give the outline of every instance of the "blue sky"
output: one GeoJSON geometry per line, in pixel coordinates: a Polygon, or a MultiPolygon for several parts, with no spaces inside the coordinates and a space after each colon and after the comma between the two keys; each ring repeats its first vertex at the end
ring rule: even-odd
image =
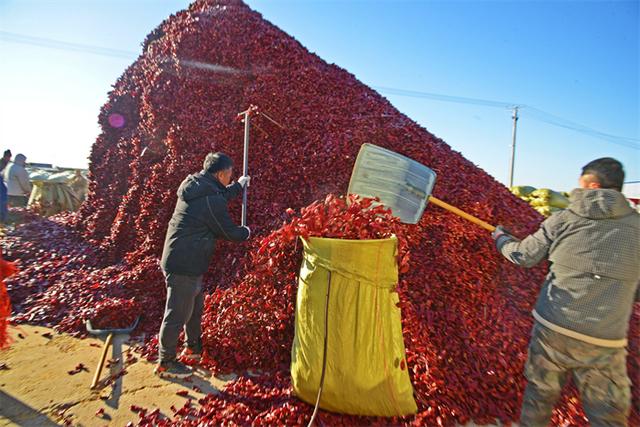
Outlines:
{"type": "MultiPolygon", "coordinates": [[[[514,183],[565,190],[574,188],[581,166],[596,157],[613,156],[625,163],[628,180],[640,180],[640,98],[639,39],[640,1],[318,1],[248,0],[247,4],[323,58],[348,70],[366,84],[377,89],[401,111],[450,144],[456,150],[503,183],[507,183],[512,127],[510,104],[520,105],[514,183]],[[577,123],[590,129],[582,132],[547,123],[551,121],[575,128],[577,123]],[[473,99],[498,101],[498,107],[473,103],[473,99]],[[402,96],[383,87],[412,91],[412,96],[402,96]],[[591,130],[625,138],[596,138],[591,130]],[[442,94],[451,103],[435,99],[431,94],[442,94]]],[[[111,86],[139,51],[144,37],[167,16],[189,5],[187,0],[86,0],[64,1],[0,0],[0,147],[27,154],[28,160],[65,166],[86,167],[89,150],[98,133],[97,116],[111,86]],[[38,46],[17,35],[95,46],[135,53],[132,57],[105,56],[38,46]]]]}

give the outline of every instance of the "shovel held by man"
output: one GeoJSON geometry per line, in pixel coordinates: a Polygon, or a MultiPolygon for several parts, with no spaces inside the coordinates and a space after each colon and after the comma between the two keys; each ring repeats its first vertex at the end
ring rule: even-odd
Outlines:
{"type": "Polygon", "coordinates": [[[348,194],[357,194],[363,197],[376,197],[398,217],[403,223],[416,224],[420,220],[428,201],[482,227],[493,233],[496,227],[445,202],[431,195],[436,179],[436,172],[416,161],[387,149],[368,143],[362,145],[354,166],[348,190],[348,194]]]}

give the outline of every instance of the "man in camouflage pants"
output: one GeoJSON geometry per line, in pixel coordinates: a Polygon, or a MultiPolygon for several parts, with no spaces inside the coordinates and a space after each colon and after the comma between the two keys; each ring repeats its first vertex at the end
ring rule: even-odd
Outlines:
{"type": "Polygon", "coordinates": [[[572,191],[568,209],[553,215],[544,221],[538,231],[520,241],[499,226],[493,234],[498,250],[511,262],[524,267],[532,267],[547,257],[551,265],[533,311],[535,320],[525,370],[528,383],[524,394],[520,422],[521,426],[546,426],[569,374],[578,388],[585,412],[592,426],[626,426],[631,404],[630,383],[626,370],[626,350],[628,329],[634,302],[640,300],[640,215],[634,211],[621,193],[624,177],[623,165],[614,159],[603,158],[592,161],[583,168],[579,188],[572,191]]]}

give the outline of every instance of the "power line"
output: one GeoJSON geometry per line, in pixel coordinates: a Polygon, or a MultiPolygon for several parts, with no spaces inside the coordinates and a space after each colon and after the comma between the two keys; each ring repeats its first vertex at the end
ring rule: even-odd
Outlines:
{"type": "Polygon", "coordinates": [[[598,138],[623,146],[634,149],[640,149],[640,139],[636,138],[619,136],[605,133],[571,121],[544,111],[530,106],[524,106],[531,115],[530,117],[536,120],[585,134],[593,137],[598,138]]]}
{"type": "Polygon", "coordinates": [[[138,55],[134,52],[96,46],[74,43],[60,41],[52,39],[29,36],[5,31],[0,31],[0,40],[13,43],[25,44],[47,48],[85,53],[127,59],[135,59],[138,55]]]}
{"type": "Polygon", "coordinates": [[[511,109],[519,104],[507,102],[487,100],[483,99],[454,96],[425,92],[415,91],[379,86],[372,86],[374,89],[391,94],[402,96],[437,100],[441,101],[486,106],[491,107],[511,109]]]}
{"type": "Polygon", "coordinates": [[[377,86],[371,86],[375,89],[390,94],[409,97],[431,99],[446,102],[510,109],[517,107],[520,111],[524,110],[532,119],[559,127],[575,131],[596,138],[629,148],[640,150],[640,139],[636,138],[613,135],[593,129],[529,105],[500,101],[445,95],[427,92],[408,90],[377,86]]]}
{"type": "MultiPolygon", "coordinates": [[[[518,107],[520,111],[524,110],[533,119],[555,126],[567,129],[632,149],[640,150],[640,139],[609,134],[563,118],[532,106],[517,103],[448,95],[380,86],[371,86],[376,90],[394,95],[456,103],[506,109],[511,109],[518,107]]],[[[89,45],[61,41],[48,38],[35,37],[6,31],[0,31],[0,41],[24,44],[47,48],[99,55],[127,59],[134,59],[138,56],[135,52],[89,45]]]]}

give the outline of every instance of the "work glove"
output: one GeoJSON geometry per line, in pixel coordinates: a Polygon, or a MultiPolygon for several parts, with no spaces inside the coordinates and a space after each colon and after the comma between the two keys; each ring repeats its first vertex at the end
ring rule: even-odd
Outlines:
{"type": "Polygon", "coordinates": [[[248,235],[246,239],[247,240],[249,239],[251,235],[251,231],[249,227],[245,226],[242,227],[248,231],[248,235]]]}
{"type": "Polygon", "coordinates": [[[490,234],[495,241],[496,246],[499,252],[504,244],[510,241],[517,241],[517,239],[511,235],[512,234],[499,224],[494,231],[490,234]]]}
{"type": "Polygon", "coordinates": [[[246,175],[242,175],[244,176],[239,177],[237,181],[243,188],[248,187],[249,187],[251,177],[246,175]]]}
{"type": "Polygon", "coordinates": [[[499,224],[491,234],[491,236],[494,240],[498,240],[501,236],[506,236],[504,235],[511,237],[511,233],[504,229],[504,227],[500,225],[499,224]]]}

